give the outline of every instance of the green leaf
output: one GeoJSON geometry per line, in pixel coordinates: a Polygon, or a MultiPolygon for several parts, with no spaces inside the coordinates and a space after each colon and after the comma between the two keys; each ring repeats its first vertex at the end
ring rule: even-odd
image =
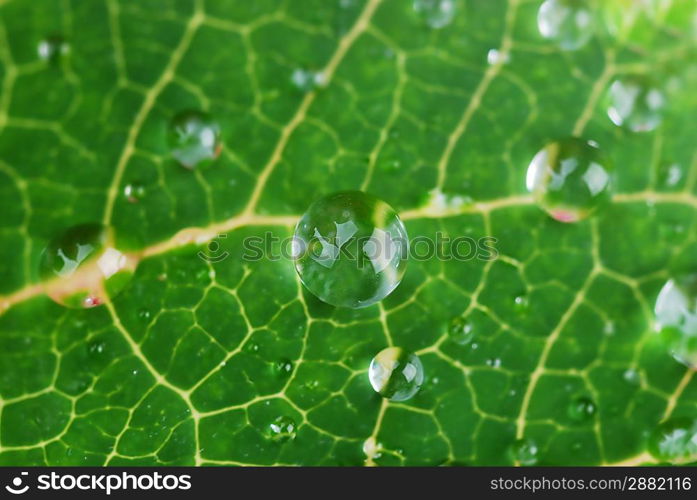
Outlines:
{"type": "Polygon", "coordinates": [[[653,304],[662,284],[674,274],[697,270],[695,123],[697,77],[693,1],[589,2],[598,28],[584,47],[568,51],[540,35],[537,25],[538,0],[427,0],[167,1],[150,2],[0,0],[0,463],[16,465],[186,464],[417,465],[530,463],[531,442],[536,449],[532,462],[556,465],[654,463],[647,440],[663,419],[696,416],[697,388],[693,372],[674,360],[653,331],[653,304]],[[496,237],[496,260],[411,260],[403,283],[383,303],[363,309],[333,309],[305,292],[289,259],[244,261],[245,238],[269,234],[286,239],[310,202],[324,195],[346,189],[369,191],[399,210],[411,237],[496,237]],[[38,278],[38,258],[51,237],[72,225],[98,222],[113,226],[119,246],[141,256],[129,287],[109,305],[86,310],[65,309],[44,296],[38,278]],[[571,135],[595,141],[615,165],[614,199],[592,218],[575,224],[559,224],[534,205],[524,186],[528,162],[549,140],[571,135]],[[629,74],[648,79],[665,90],[666,104],[659,127],[640,133],[613,124],[607,116],[606,92],[613,79],[629,74]],[[176,164],[167,145],[169,119],[186,109],[204,111],[219,124],[223,148],[219,158],[192,171],[176,164]],[[390,344],[418,353],[427,379],[414,399],[386,403],[372,390],[366,373],[371,357],[390,344]],[[447,333],[452,321],[469,322],[473,341],[456,343],[447,333]]]}

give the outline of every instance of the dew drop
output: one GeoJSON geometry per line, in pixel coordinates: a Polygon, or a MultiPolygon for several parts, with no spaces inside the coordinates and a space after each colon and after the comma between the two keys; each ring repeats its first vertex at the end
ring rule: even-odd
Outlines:
{"type": "Polygon", "coordinates": [[[592,418],[596,412],[596,406],[593,400],[587,397],[577,397],[570,402],[568,409],[568,415],[570,419],[576,422],[584,422],[592,418]]]}
{"type": "Polygon", "coordinates": [[[301,69],[295,69],[291,76],[291,82],[295,87],[304,92],[308,92],[320,87],[326,86],[326,75],[322,72],[312,71],[301,69]]]}
{"type": "Polygon", "coordinates": [[[587,0],[546,0],[540,7],[537,18],[538,28],[544,38],[555,41],[562,50],[576,50],[585,45],[593,36],[595,29],[595,20],[587,0]]]}
{"type": "Polygon", "coordinates": [[[374,390],[385,398],[394,401],[402,401],[410,399],[418,392],[424,380],[424,372],[422,364],[418,357],[414,354],[398,347],[389,347],[379,352],[372,360],[369,369],[369,380],[374,390]]]}
{"type": "Polygon", "coordinates": [[[526,438],[516,440],[512,443],[509,449],[510,455],[514,461],[523,466],[532,466],[537,464],[539,451],[537,444],[532,439],[526,438]]]}
{"type": "Polygon", "coordinates": [[[192,169],[205,162],[217,158],[222,148],[219,126],[209,115],[198,111],[185,111],[176,115],[171,121],[168,133],[168,140],[172,156],[184,167],[192,169]]]}
{"type": "Polygon", "coordinates": [[[297,427],[295,422],[292,418],[285,416],[279,416],[268,425],[266,433],[267,439],[280,443],[289,441],[295,439],[297,432],[297,427]]]}
{"type": "Polygon", "coordinates": [[[408,253],[408,242],[406,230],[397,213],[384,201],[362,192],[351,191],[332,194],[313,203],[297,224],[294,235],[297,253],[295,267],[304,286],[321,300],[334,306],[356,308],[369,306],[388,296],[401,282],[406,268],[408,253]]]}
{"type": "Polygon", "coordinates": [[[96,340],[97,341],[93,341],[88,344],[87,349],[89,353],[94,355],[101,354],[105,351],[106,347],[106,343],[105,342],[96,340]]]}
{"type": "Polygon", "coordinates": [[[451,23],[455,14],[455,4],[454,0],[413,0],[413,7],[416,13],[420,16],[427,26],[433,29],[439,29],[443,28],[451,23]]]}
{"type": "Polygon", "coordinates": [[[125,185],[123,193],[127,200],[131,203],[136,203],[140,201],[144,198],[146,190],[143,184],[135,182],[125,185]]]}
{"type": "Polygon", "coordinates": [[[632,369],[627,369],[623,374],[623,379],[628,383],[632,385],[640,385],[641,381],[641,377],[640,373],[636,370],[632,369]]]}
{"type": "Polygon", "coordinates": [[[474,338],[474,329],[472,323],[461,316],[457,316],[451,321],[448,330],[449,338],[455,343],[463,346],[471,343],[474,338]]]}
{"type": "Polygon", "coordinates": [[[577,138],[567,138],[548,144],[536,154],[528,168],[526,182],[528,190],[532,193],[538,205],[557,221],[568,223],[576,222],[588,217],[610,198],[611,184],[611,166],[595,143],[577,138]]]}
{"type": "Polygon", "coordinates": [[[697,459],[697,420],[685,418],[675,418],[667,421],[659,425],[649,438],[648,449],[652,456],[659,460],[677,464],[692,462],[697,459]]]}
{"type": "Polygon", "coordinates": [[[274,364],[274,369],[277,374],[282,377],[287,377],[291,375],[293,370],[293,364],[291,360],[286,359],[282,359],[274,364]]]}
{"type": "Polygon", "coordinates": [[[510,62],[510,54],[502,52],[496,49],[490,49],[487,54],[487,61],[489,65],[504,64],[510,62]]]}
{"type": "Polygon", "coordinates": [[[63,37],[59,35],[51,35],[40,41],[37,47],[37,53],[40,59],[50,62],[55,62],[59,60],[59,58],[69,52],[69,46],[63,37]]]}
{"type": "Polygon", "coordinates": [[[614,81],[609,88],[608,95],[608,109],[607,114],[615,125],[625,127],[634,132],[645,132],[654,130],[660,123],[662,119],[662,115],[666,102],[664,94],[658,89],[639,77],[629,77],[614,81]]]}
{"type": "Polygon", "coordinates": [[[514,297],[513,302],[514,310],[517,314],[521,316],[525,316],[529,312],[530,304],[529,298],[527,294],[523,293],[514,297]]]}
{"type": "Polygon", "coordinates": [[[138,312],[138,317],[144,322],[148,322],[151,317],[151,311],[145,308],[141,308],[138,312]]]}
{"type": "Polygon", "coordinates": [[[135,266],[135,261],[114,247],[113,235],[111,230],[99,224],[85,224],[71,227],[51,241],[40,256],[39,273],[45,285],[46,293],[56,302],[67,307],[76,308],[87,308],[97,306],[114,297],[124,289],[132,277],[135,266]]]}
{"type": "Polygon", "coordinates": [[[697,273],[669,280],[660,291],[655,306],[655,327],[666,347],[676,360],[692,368],[697,368],[697,273]]]}

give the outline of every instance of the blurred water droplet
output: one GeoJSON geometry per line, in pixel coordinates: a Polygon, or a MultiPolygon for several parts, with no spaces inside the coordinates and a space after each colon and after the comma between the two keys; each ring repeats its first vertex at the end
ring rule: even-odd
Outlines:
{"type": "Polygon", "coordinates": [[[336,193],[322,198],[311,205],[296,226],[294,237],[302,251],[295,261],[296,270],[304,286],[322,301],[340,307],[360,308],[374,304],[389,295],[399,284],[405,272],[407,261],[408,238],[404,226],[397,213],[384,201],[362,192],[353,191],[336,193]]]}
{"type": "Polygon", "coordinates": [[[652,86],[642,78],[636,77],[627,77],[613,82],[608,91],[608,97],[609,101],[607,114],[614,124],[618,126],[623,126],[634,132],[644,132],[653,130],[660,124],[666,101],[664,94],[658,89],[652,86]]]}
{"type": "Polygon", "coordinates": [[[293,371],[293,362],[287,359],[282,359],[275,363],[274,366],[276,373],[283,377],[287,377],[291,375],[293,371]]]}
{"type": "Polygon", "coordinates": [[[51,35],[40,41],[37,47],[37,52],[40,59],[50,62],[55,62],[63,55],[69,53],[69,45],[61,35],[51,35]]]}
{"type": "Polygon", "coordinates": [[[675,464],[688,463],[697,460],[697,420],[686,418],[675,418],[667,421],[659,425],[649,438],[648,447],[650,454],[659,460],[669,462],[675,464]]]}
{"type": "Polygon", "coordinates": [[[292,418],[285,416],[279,416],[268,425],[266,435],[267,439],[277,442],[286,442],[295,439],[297,432],[297,427],[295,422],[292,418]]]}
{"type": "Polygon", "coordinates": [[[127,200],[131,203],[136,203],[140,201],[144,198],[146,190],[143,184],[135,182],[125,185],[123,193],[127,200]]]}
{"type": "Polygon", "coordinates": [[[373,389],[383,397],[393,401],[402,401],[410,399],[418,392],[424,380],[424,371],[420,359],[414,354],[397,347],[390,347],[381,351],[372,360],[369,369],[369,379],[373,389]]]}
{"type": "Polygon", "coordinates": [[[546,0],[540,7],[537,18],[539,33],[545,38],[555,41],[559,47],[565,50],[577,50],[586,44],[594,34],[596,25],[593,13],[586,0],[546,0]]]}
{"type": "Polygon", "coordinates": [[[460,345],[466,345],[472,342],[474,338],[474,329],[472,323],[459,315],[452,320],[448,328],[448,334],[450,339],[454,342],[460,345]]]}
{"type": "Polygon", "coordinates": [[[529,299],[527,293],[522,293],[514,297],[513,302],[514,311],[518,314],[522,316],[526,315],[529,311],[530,304],[529,299]]]}
{"type": "Polygon", "coordinates": [[[567,223],[577,222],[588,217],[610,199],[611,183],[611,165],[594,143],[577,138],[567,138],[548,144],[535,155],[527,171],[526,185],[540,207],[556,220],[567,223]]]}
{"type": "Polygon", "coordinates": [[[697,368],[697,273],[669,280],[662,288],[657,298],[655,306],[655,327],[664,344],[675,359],[684,364],[693,368],[697,368]]]}
{"type": "Polygon", "coordinates": [[[149,321],[151,317],[151,311],[145,308],[141,308],[138,312],[138,316],[141,320],[145,322],[149,321]]]}
{"type": "Polygon", "coordinates": [[[433,29],[439,29],[443,28],[451,23],[455,16],[456,6],[454,0],[413,0],[413,6],[414,10],[423,20],[427,26],[433,29]]]}
{"type": "Polygon", "coordinates": [[[205,162],[217,158],[222,148],[219,126],[209,115],[198,111],[185,111],[176,115],[171,121],[168,133],[168,140],[172,156],[184,167],[192,169],[205,162]]]}
{"type": "Polygon", "coordinates": [[[41,255],[39,270],[47,294],[57,303],[72,308],[88,308],[102,304],[114,297],[124,289],[132,277],[136,263],[125,254],[115,248],[111,230],[99,224],[84,224],[69,228],[50,242],[41,255]]]}
{"type": "Polygon", "coordinates": [[[592,418],[596,412],[596,406],[593,400],[587,397],[580,396],[574,399],[570,402],[568,409],[568,414],[569,418],[576,422],[584,422],[592,418]]]}
{"type": "Polygon", "coordinates": [[[512,459],[519,464],[523,466],[532,466],[537,464],[539,451],[537,444],[532,439],[526,438],[515,440],[510,446],[509,451],[512,459]]]}
{"type": "Polygon", "coordinates": [[[641,376],[639,372],[633,369],[627,369],[623,374],[623,379],[627,382],[633,385],[640,385],[641,381],[641,376]]]}
{"type": "Polygon", "coordinates": [[[492,65],[499,64],[507,64],[510,60],[510,55],[507,53],[503,53],[496,49],[490,49],[487,54],[487,60],[488,64],[492,65]]]}
{"type": "Polygon", "coordinates": [[[291,81],[295,87],[304,92],[308,92],[320,87],[324,87],[326,84],[326,76],[323,72],[318,72],[301,69],[295,69],[291,75],[291,81]]]}
{"type": "Polygon", "coordinates": [[[101,354],[105,351],[106,347],[106,343],[103,341],[96,340],[91,342],[88,345],[88,351],[89,353],[94,355],[101,354]]]}

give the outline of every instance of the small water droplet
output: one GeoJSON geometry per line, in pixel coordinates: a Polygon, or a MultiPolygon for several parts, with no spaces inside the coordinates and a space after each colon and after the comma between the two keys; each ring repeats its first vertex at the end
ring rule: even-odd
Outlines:
{"type": "Polygon", "coordinates": [[[397,213],[385,202],[363,192],[352,191],[333,194],[320,199],[311,205],[296,226],[294,237],[300,250],[295,260],[295,267],[304,286],[321,300],[334,306],[356,308],[369,306],[388,296],[399,284],[405,272],[408,254],[408,242],[406,230],[397,213]]]}
{"type": "Polygon", "coordinates": [[[570,419],[576,422],[584,422],[592,418],[596,412],[596,406],[593,400],[587,397],[582,396],[574,399],[570,402],[568,409],[568,415],[570,419]]]}
{"type": "Polygon", "coordinates": [[[88,351],[89,353],[94,355],[101,354],[105,351],[106,347],[106,342],[97,340],[93,341],[88,344],[88,351]]]}
{"type": "Polygon", "coordinates": [[[244,349],[249,352],[254,353],[255,353],[259,352],[260,348],[259,344],[258,344],[254,342],[250,342],[245,345],[244,349]]]}
{"type": "Polygon", "coordinates": [[[667,421],[659,425],[649,438],[648,449],[652,456],[662,461],[666,461],[675,464],[687,463],[697,460],[697,420],[686,418],[675,418],[667,421]]]}
{"type": "Polygon", "coordinates": [[[657,176],[658,184],[665,187],[672,188],[676,187],[684,177],[684,173],[681,165],[674,163],[662,163],[658,169],[657,176]]]}
{"type": "Polygon", "coordinates": [[[274,365],[275,372],[282,377],[287,377],[291,375],[293,371],[293,364],[291,360],[286,359],[282,359],[277,362],[274,365]]]}
{"type": "Polygon", "coordinates": [[[369,380],[375,391],[385,398],[394,401],[402,401],[410,399],[418,392],[424,380],[424,371],[420,359],[414,354],[397,347],[391,347],[382,350],[372,360],[369,369],[369,380]]]}
{"type": "Polygon", "coordinates": [[[532,439],[526,438],[515,440],[510,446],[509,451],[512,459],[519,464],[523,466],[532,466],[537,464],[539,451],[537,444],[532,439]]]}
{"type": "Polygon", "coordinates": [[[592,10],[586,0],[546,0],[540,7],[537,18],[538,28],[542,37],[555,41],[562,50],[575,50],[581,48],[590,40],[594,33],[596,25],[592,10]]]}
{"type": "Polygon", "coordinates": [[[448,328],[448,334],[450,339],[454,342],[460,345],[466,345],[472,342],[474,338],[474,329],[472,323],[461,316],[457,316],[452,320],[448,328]]]}
{"type": "Polygon", "coordinates": [[[504,64],[510,62],[510,57],[509,53],[505,53],[500,51],[496,49],[490,49],[487,54],[487,61],[489,65],[504,64]]]}
{"type": "Polygon", "coordinates": [[[495,368],[500,368],[502,363],[500,358],[491,358],[486,360],[486,365],[495,368]]]}
{"type": "Polygon", "coordinates": [[[144,185],[137,182],[133,182],[126,185],[123,192],[127,200],[131,203],[136,203],[140,201],[144,198],[146,191],[144,185]]]}
{"type": "Polygon", "coordinates": [[[603,333],[608,336],[611,336],[615,334],[616,330],[615,323],[612,321],[605,321],[603,329],[603,333]]]}
{"type": "Polygon", "coordinates": [[[641,377],[640,373],[636,370],[632,369],[627,369],[623,374],[623,379],[630,384],[635,385],[640,385],[641,381],[641,377]]]}
{"type": "Polygon", "coordinates": [[[433,29],[440,29],[450,24],[454,18],[456,9],[454,0],[413,0],[413,7],[416,13],[420,16],[427,26],[433,29]]]}
{"type": "Polygon", "coordinates": [[[147,322],[149,321],[151,317],[151,311],[145,308],[141,308],[138,312],[138,316],[142,321],[147,322]]]}
{"type": "Polygon", "coordinates": [[[312,71],[301,69],[295,69],[291,76],[291,81],[295,87],[304,92],[308,92],[320,87],[326,86],[326,75],[322,72],[312,71]]]}
{"type": "Polygon", "coordinates": [[[514,304],[514,311],[518,314],[522,316],[526,315],[529,311],[530,305],[529,296],[525,293],[515,296],[513,300],[514,304]]]}
{"type": "Polygon", "coordinates": [[[611,165],[594,143],[577,138],[567,138],[548,144],[535,155],[527,171],[526,185],[540,207],[556,220],[567,223],[577,222],[588,217],[610,199],[611,183],[611,165]]]}
{"type": "Polygon", "coordinates": [[[168,134],[168,140],[172,156],[184,167],[192,169],[206,161],[217,158],[222,148],[219,126],[209,115],[198,111],[185,111],[176,115],[171,121],[168,134]]]}
{"type": "Polygon", "coordinates": [[[59,35],[51,35],[40,41],[37,47],[37,52],[40,59],[50,62],[55,62],[62,56],[69,52],[69,46],[63,37],[59,35]]]}
{"type": "Polygon", "coordinates": [[[697,367],[697,273],[669,280],[662,288],[657,298],[655,306],[655,327],[666,347],[676,360],[690,367],[697,367]]]}
{"type": "Polygon", "coordinates": [[[277,442],[286,442],[295,439],[297,432],[297,427],[295,422],[292,418],[285,416],[279,416],[268,425],[266,435],[267,439],[277,442]]]}
{"type": "Polygon", "coordinates": [[[67,307],[76,308],[87,308],[97,306],[114,297],[124,289],[132,277],[136,262],[114,247],[112,231],[99,224],[84,224],[71,227],[51,241],[41,255],[39,270],[47,294],[56,302],[67,307]]]}
{"type": "Polygon", "coordinates": [[[609,88],[608,95],[609,104],[607,114],[614,124],[618,126],[623,126],[634,132],[644,132],[653,130],[660,124],[666,101],[664,94],[657,88],[651,85],[644,79],[640,77],[628,77],[614,81],[609,88]]]}

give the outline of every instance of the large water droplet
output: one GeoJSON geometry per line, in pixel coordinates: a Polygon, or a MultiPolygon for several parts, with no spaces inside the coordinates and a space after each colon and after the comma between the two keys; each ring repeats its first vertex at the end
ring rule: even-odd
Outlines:
{"type": "Polygon", "coordinates": [[[352,191],[333,194],[314,202],[300,220],[295,230],[294,243],[295,266],[301,280],[307,289],[323,301],[334,306],[357,308],[368,306],[381,300],[391,293],[401,281],[406,268],[408,253],[408,242],[406,230],[397,213],[386,203],[363,192],[352,191]]]}
{"type": "Polygon", "coordinates": [[[596,406],[593,400],[587,397],[583,397],[578,397],[572,400],[568,408],[568,415],[573,421],[582,422],[589,420],[596,414],[596,406]]]}
{"type": "Polygon", "coordinates": [[[636,77],[630,77],[616,80],[611,84],[608,93],[608,116],[616,126],[623,126],[635,132],[642,132],[654,130],[660,124],[666,101],[664,94],[658,89],[652,86],[642,78],[636,77]]]}
{"type": "Polygon", "coordinates": [[[611,182],[611,167],[609,162],[593,142],[571,137],[549,143],[535,155],[528,168],[526,182],[528,190],[532,193],[537,203],[556,220],[567,223],[576,222],[589,216],[610,198],[611,182]]]}
{"type": "Polygon", "coordinates": [[[394,401],[402,401],[410,399],[418,392],[424,380],[424,371],[420,359],[414,354],[397,347],[391,347],[382,350],[372,360],[369,369],[369,380],[375,391],[385,398],[394,401]]]}
{"type": "Polygon", "coordinates": [[[56,302],[67,307],[84,308],[97,306],[114,297],[125,288],[132,276],[135,268],[135,261],[114,247],[112,231],[99,224],[84,224],[70,228],[51,241],[41,255],[39,274],[45,285],[46,293],[56,302]]]}
{"type": "Polygon", "coordinates": [[[649,439],[648,448],[651,455],[660,460],[677,464],[691,462],[697,460],[697,420],[686,418],[675,418],[667,421],[659,425],[649,439]]]}
{"type": "Polygon", "coordinates": [[[168,135],[168,139],[172,155],[182,166],[193,169],[204,161],[216,159],[221,150],[220,130],[218,124],[207,114],[197,111],[185,111],[176,115],[171,121],[168,135]]]}
{"type": "Polygon", "coordinates": [[[509,449],[509,452],[512,459],[519,464],[525,466],[532,466],[537,464],[539,451],[537,444],[530,438],[517,439],[512,443],[509,449]]]}
{"type": "Polygon", "coordinates": [[[540,33],[544,38],[553,40],[564,50],[575,50],[585,45],[593,35],[595,30],[595,21],[587,0],[546,0],[539,9],[537,20],[540,33]]]}
{"type": "Polygon", "coordinates": [[[454,0],[413,0],[413,7],[416,13],[422,18],[426,25],[433,29],[440,29],[451,23],[455,14],[455,4],[454,0]]]}
{"type": "Polygon", "coordinates": [[[51,35],[40,41],[37,47],[38,56],[43,60],[51,62],[55,62],[63,55],[69,53],[69,46],[62,36],[58,35],[51,35]]]}
{"type": "Polygon", "coordinates": [[[655,326],[666,346],[676,360],[697,369],[697,273],[669,280],[663,287],[658,296],[655,307],[655,326]]]}
{"type": "Polygon", "coordinates": [[[281,442],[289,441],[295,439],[297,432],[297,426],[295,422],[292,418],[285,416],[279,416],[268,425],[266,433],[266,437],[272,441],[281,442]]]}
{"type": "Polygon", "coordinates": [[[462,316],[458,316],[452,320],[448,328],[448,334],[450,339],[454,342],[460,345],[466,345],[472,342],[474,338],[474,329],[473,324],[462,316]]]}

